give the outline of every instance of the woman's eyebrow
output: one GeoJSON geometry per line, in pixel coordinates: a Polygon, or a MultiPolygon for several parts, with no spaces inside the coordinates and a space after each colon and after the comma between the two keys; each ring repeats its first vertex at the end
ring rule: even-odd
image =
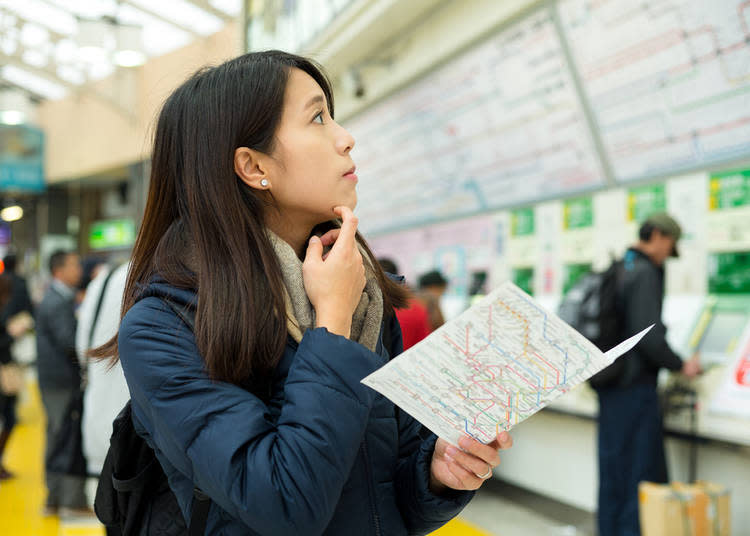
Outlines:
{"type": "Polygon", "coordinates": [[[317,103],[322,103],[321,104],[325,102],[323,95],[319,94],[310,99],[306,104],[304,108],[306,109],[313,105],[317,103]]]}

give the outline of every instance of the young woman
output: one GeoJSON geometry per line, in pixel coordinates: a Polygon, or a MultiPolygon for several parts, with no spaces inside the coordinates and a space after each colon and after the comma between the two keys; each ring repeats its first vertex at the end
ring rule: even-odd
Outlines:
{"type": "Polygon", "coordinates": [[[334,120],[331,87],[319,68],[304,58],[276,51],[249,54],[197,73],[167,98],[156,128],[149,195],[126,286],[119,337],[100,349],[99,355],[119,355],[130,391],[135,427],[154,449],[187,519],[194,485],[211,498],[207,535],[283,534],[414,534],[431,532],[457,514],[499,462],[498,450],[512,445],[506,432],[488,446],[465,438],[458,447],[419,432],[419,424],[359,380],[386,363],[390,356],[382,341],[389,340],[394,354],[401,351],[400,333],[391,311],[405,300],[402,288],[388,279],[355,229],[356,177],[350,152],[355,140],[334,120]],[[166,301],[196,307],[194,334],[166,301]]]}

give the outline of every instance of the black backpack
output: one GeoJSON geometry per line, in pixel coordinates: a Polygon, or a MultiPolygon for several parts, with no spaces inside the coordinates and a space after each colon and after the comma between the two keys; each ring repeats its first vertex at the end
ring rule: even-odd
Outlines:
{"type": "MultiPolygon", "coordinates": [[[[175,496],[168,484],[167,478],[152,448],[137,433],[133,425],[131,401],[128,401],[113,423],[113,433],[99,480],[94,506],[97,517],[107,528],[108,534],[120,534],[124,536],[196,536],[204,534],[211,500],[198,489],[194,489],[190,527],[187,526],[175,496]]],[[[194,310],[163,299],[193,331],[194,328],[194,310]]]]}
{"type": "MultiPolygon", "coordinates": [[[[619,343],[622,333],[622,292],[624,264],[620,259],[612,262],[609,268],[602,272],[590,272],[581,277],[565,295],[559,307],[558,315],[605,353],[619,343]]],[[[628,353],[618,358],[610,365],[597,373],[589,379],[590,385],[595,389],[612,386],[619,384],[625,375],[628,353]]]]}

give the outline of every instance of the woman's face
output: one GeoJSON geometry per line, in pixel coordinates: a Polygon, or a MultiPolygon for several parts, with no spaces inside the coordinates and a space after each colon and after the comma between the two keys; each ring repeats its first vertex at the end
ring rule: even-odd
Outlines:
{"type": "Polygon", "coordinates": [[[332,209],[336,206],[345,205],[353,210],[357,201],[356,189],[357,177],[354,173],[354,165],[350,152],[354,145],[354,138],[331,118],[323,91],[312,77],[300,69],[292,67],[285,91],[284,106],[280,123],[276,135],[276,143],[268,175],[272,194],[283,216],[296,224],[313,225],[335,218],[332,209]]]}

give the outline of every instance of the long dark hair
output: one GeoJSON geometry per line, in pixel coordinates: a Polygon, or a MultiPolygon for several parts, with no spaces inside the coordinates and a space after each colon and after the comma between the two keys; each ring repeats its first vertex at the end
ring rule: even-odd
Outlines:
{"type": "MultiPolygon", "coordinates": [[[[262,385],[278,362],[286,346],[287,328],[283,281],[279,263],[265,232],[265,213],[274,206],[236,176],[234,169],[234,154],[237,147],[247,147],[269,155],[273,150],[276,130],[280,121],[289,71],[295,67],[309,74],[323,90],[333,117],[333,96],[330,84],[321,68],[310,60],[276,50],[246,54],[215,67],[201,69],[172,93],[162,108],[155,131],[149,190],[143,221],[135,243],[123,299],[122,317],[136,302],[142,289],[156,274],[174,286],[197,290],[195,338],[211,378],[245,386],[262,385]]],[[[385,312],[404,305],[408,297],[404,289],[387,278],[359,233],[357,239],[367,252],[383,293],[385,312]]],[[[117,362],[117,336],[90,354],[117,362]]]]}

